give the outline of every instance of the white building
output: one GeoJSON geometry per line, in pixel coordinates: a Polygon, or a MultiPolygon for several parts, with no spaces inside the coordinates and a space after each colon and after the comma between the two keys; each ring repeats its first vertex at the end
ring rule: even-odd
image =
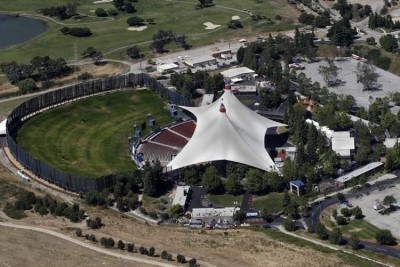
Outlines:
{"type": "Polygon", "coordinates": [[[344,175],[339,177],[340,178],[335,179],[335,183],[337,186],[341,186],[343,185],[352,179],[360,176],[366,174],[370,173],[378,168],[383,167],[384,163],[380,162],[372,162],[353,171],[344,175]]]}
{"type": "Polygon", "coordinates": [[[235,83],[243,81],[249,81],[254,80],[255,75],[255,71],[252,70],[246,67],[235,67],[237,68],[232,68],[222,72],[220,73],[225,77],[223,78],[228,79],[235,83]]]}
{"type": "Polygon", "coordinates": [[[188,66],[193,68],[207,65],[216,64],[217,62],[216,58],[210,55],[205,55],[203,56],[185,60],[184,63],[188,66]]]}
{"type": "Polygon", "coordinates": [[[238,211],[240,211],[240,207],[227,207],[225,208],[194,208],[192,211],[191,220],[194,221],[200,221],[204,222],[210,226],[213,227],[228,227],[232,225],[234,221],[233,218],[234,214],[238,211]]]}
{"type": "Polygon", "coordinates": [[[339,154],[341,158],[349,158],[351,157],[351,153],[354,151],[355,147],[355,142],[354,137],[351,137],[349,131],[336,131],[332,133],[331,143],[332,147],[332,150],[339,154]]]}
{"type": "Polygon", "coordinates": [[[168,72],[173,71],[178,69],[180,67],[176,64],[172,63],[167,63],[169,64],[162,64],[157,66],[157,71],[162,74],[168,72]]]}
{"type": "Polygon", "coordinates": [[[181,206],[185,209],[186,202],[191,189],[190,186],[177,186],[174,198],[172,202],[172,205],[177,205],[177,204],[181,206]]]}

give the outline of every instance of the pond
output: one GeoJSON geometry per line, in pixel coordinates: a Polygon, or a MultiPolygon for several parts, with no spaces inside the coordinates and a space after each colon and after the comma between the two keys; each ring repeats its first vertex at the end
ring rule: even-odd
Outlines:
{"type": "Polygon", "coordinates": [[[47,26],[45,22],[41,20],[20,16],[16,15],[12,15],[0,14],[0,49],[4,49],[15,45],[23,43],[39,35],[47,30],[47,26]]]}

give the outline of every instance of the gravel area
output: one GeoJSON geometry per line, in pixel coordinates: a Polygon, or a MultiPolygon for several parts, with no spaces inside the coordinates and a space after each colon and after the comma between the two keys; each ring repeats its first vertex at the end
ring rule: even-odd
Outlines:
{"type": "MultiPolygon", "coordinates": [[[[380,90],[374,91],[363,91],[363,87],[361,83],[357,83],[356,72],[358,60],[349,59],[348,60],[335,62],[336,65],[342,69],[339,72],[339,78],[345,82],[341,85],[336,87],[328,87],[329,90],[340,94],[349,95],[353,95],[356,100],[358,105],[363,107],[368,108],[372,100],[378,97],[382,97],[389,96],[390,92],[394,92],[399,91],[400,77],[387,71],[377,68],[375,69],[379,75],[378,81],[382,86],[380,90]]],[[[326,86],[323,78],[318,71],[320,65],[326,65],[325,61],[318,62],[308,64],[305,62],[305,68],[302,72],[308,77],[315,81],[319,82],[322,86],[326,86]]]]}

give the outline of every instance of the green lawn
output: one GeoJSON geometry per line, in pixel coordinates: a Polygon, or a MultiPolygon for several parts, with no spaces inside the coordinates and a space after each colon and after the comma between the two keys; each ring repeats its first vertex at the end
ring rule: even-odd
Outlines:
{"type": "MultiPolygon", "coordinates": [[[[280,211],[283,209],[282,204],[284,193],[278,193],[274,192],[272,193],[267,194],[269,195],[261,196],[253,196],[253,200],[251,206],[253,209],[258,210],[262,210],[265,208],[269,211],[267,212],[275,213],[280,211]]],[[[297,195],[291,194],[290,195],[292,201],[296,201],[300,198],[297,195]]]]}
{"type": "Polygon", "coordinates": [[[211,194],[207,195],[207,197],[209,200],[211,202],[216,205],[218,205],[226,207],[235,206],[240,206],[241,204],[242,199],[242,195],[235,196],[235,195],[228,194],[218,195],[212,195],[211,194]],[[239,204],[234,204],[236,202],[239,204]]]}
{"type": "Polygon", "coordinates": [[[28,120],[19,131],[17,138],[22,147],[38,158],[53,166],[68,172],[90,177],[96,177],[107,174],[128,171],[136,168],[129,156],[129,149],[127,139],[129,135],[134,135],[132,126],[135,120],[139,124],[147,119],[147,113],[151,112],[159,125],[170,123],[170,115],[164,107],[164,102],[153,92],[146,90],[140,91],[130,91],[120,92],[104,96],[94,97],[79,101],[56,108],[36,116],[28,120]]]}
{"type": "MultiPolygon", "coordinates": [[[[109,52],[121,47],[150,41],[154,33],[161,29],[166,30],[170,29],[179,34],[186,34],[189,38],[189,42],[193,45],[202,45],[225,39],[237,39],[246,34],[260,32],[266,33],[270,31],[284,30],[292,27],[290,23],[277,21],[275,25],[265,25],[265,21],[252,22],[247,13],[241,11],[245,8],[250,9],[255,13],[266,16],[273,19],[278,14],[291,20],[297,16],[297,11],[284,0],[269,1],[239,0],[214,0],[216,6],[200,10],[194,8],[198,0],[177,1],[155,0],[147,0],[134,3],[139,12],[132,14],[120,13],[114,21],[103,21],[99,18],[86,18],[81,21],[70,19],[61,23],[74,24],[84,23],[81,27],[89,27],[93,33],[92,37],[80,38],[62,34],[59,30],[64,26],[48,20],[49,30],[45,33],[31,41],[19,46],[9,49],[0,52],[0,63],[9,61],[26,62],[36,55],[40,56],[49,55],[53,57],[63,57],[68,60],[74,58],[75,44],[80,55],[87,47],[92,46],[104,53],[109,52]],[[152,18],[155,22],[154,26],[149,24],[147,29],[141,32],[127,30],[128,26],[125,20],[131,16],[139,16],[145,19],[152,18]],[[240,30],[232,30],[224,27],[232,16],[240,16],[246,28],[240,30]],[[220,30],[214,31],[205,30],[204,22],[210,22],[221,25],[220,30]]],[[[28,11],[32,15],[38,15],[35,10],[55,4],[64,4],[72,0],[64,0],[55,2],[50,0],[40,1],[18,0],[2,1],[0,9],[4,11],[28,11]]],[[[93,16],[91,11],[99,7],[108,8],[113,8],[112,4],[94,4],[92,0],[74,0],[79,3],[78,12],[93,16]]],[[[125,57],[125,48],[109,55],[113,58],[125,57]]],[[[142,47],[148,50],[149,43],[144,43],[142,47]]]]}
{"type": "Polygon", "coordinates": [[[362,219],[360,220],[351,220],[348,225],[341,226],[341,229],[344,235],[350,236],[352,233],[356,233],[360,239],[375,241],[375,235],[378,230],[379,232],[379,228],[378,228],[367,221],[362,219]]]}

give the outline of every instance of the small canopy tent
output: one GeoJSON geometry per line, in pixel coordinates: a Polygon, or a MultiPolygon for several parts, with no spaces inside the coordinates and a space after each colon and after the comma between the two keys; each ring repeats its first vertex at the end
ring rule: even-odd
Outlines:
{"type": "Polygon", "coordinates": [[[210,105],[198,107],[180,107],[190,112],[197,118],[197,125],[193,135],[187,144],[182,150],[167,166],[173,170],[187,166],[202,163],[214,161],[224,160],[236,162],[252,166],[264,170],[277,170],[276,166],[265,148],[264,143],[265,135],[268,128],[281,126],[285,125],[266,118],[254,112],[241,103],[231,91],[228,86],[223,95],[216,101],[210,105]]]}

